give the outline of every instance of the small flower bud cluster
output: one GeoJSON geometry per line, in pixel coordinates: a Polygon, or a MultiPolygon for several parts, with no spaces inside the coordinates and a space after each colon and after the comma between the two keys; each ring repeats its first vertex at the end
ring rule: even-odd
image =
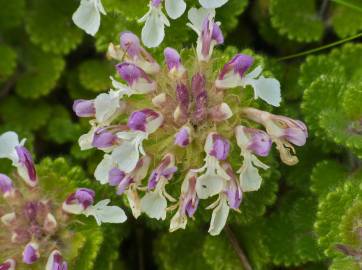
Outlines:
{"type": "Polygon", "coordinates": [[[125,221],[126,217],[122,209],[115,206],[107,206],[110,200],[104,200],[93,206],[95,194],[93,190],[81,188],[66,198],[63,204],[57,200],[53,199],[43,192],[40,183],[31,154],[24,146],[25,140],[19,142],[18,135],[14,132],[6,132],[0,136],[0,158],[9,158],[18,172],[10,176],[0,173],[0,195],[6,203],[0,205],[0,245],[2,249],[0,258],[5,260],[0,263],[0,269],[5,270],[26,269],[34,264],[43,264],[45,270],[68,270],[68,265],[62,255],[62,250],[69,250],[71,244],[64,237],[72,233],[64,230],[70,222],[69,214],[81,214],[94,216],[99,224],[103,222],[119,223],[125,221]]]}
{"type": "Polygon", "coordinates": [[[97,148],[104,151],[104,157],[97,167],[94,177],[101,183],[116,187],[117,194],[126,194],[133,214],[137,218],[142,212],[152,218],[165,220],[168,211],[176,210],[171,222],[170,231],[186,227],[187,219],[193,217],[201,200],[216,196],[216,201],[207,208],[213,210],[209,232],[213,235],[219,234],[225,224],[230,209],[237,210],[242,202],[243,192],[257,191],[263,182],[258,169],[266,170],[270,167],[258,159],[268,156],[274,142],[283,162],[292,166],[298,161],[292,145],[303,146],[308,136],[306,125],[300,121],[262,111],[239,104],[231,106],[227,103],[231,98],[230,88],[251,86],[254,91],[254,98],[262,100],[273,106],[279,106],[281,99],[279,82],[273,78],[267,78],[262,75],[262,69],[259,65],[251,71],[255,59],[250,55],[237,54],[218,71],[213,66],[212,54],[215,46],[224,42],[219,22],[215,22],[215,11],[211,9],[193,9],[189,11],[190,26],[198,35],[195,58],[188,61],[189,65],[185,65],[179,53],[173,48],[164,49],[165,64],[162,68],[141,45],[138,37],[129,32],[121,33],[120,45],[110,44],[108,56],[120,62],[115,68],[123,82],[112,78],[114,89],[100,95],[93,100],[78,100],[74,102],[74,112],[81,117],[90,117],[91,130],[81,137],[79,142],[82,149],[97,148]],[[168,184],[176,173],[183,179],[179,199],[174,199],[166,190],[168,184]],[[231,142],[235,139],[240,150],[240,169],[234,172],[229,160],[231,142]],[[148,176],[148,185],[142,181],[148,176]],[[136,95],[143,95],[139,98],[132,98],[136,95]],[[252,127],[243,126],[248,122],[252,127]],[[264,126],[264,130],[255,127],[264,126]]]}

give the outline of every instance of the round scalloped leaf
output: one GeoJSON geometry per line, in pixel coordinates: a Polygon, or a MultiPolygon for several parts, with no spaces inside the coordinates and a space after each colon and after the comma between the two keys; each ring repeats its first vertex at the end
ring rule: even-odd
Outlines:
{"type": "Polygon", "coordinates": [[[79,124],[73,122],[68,111],[64,107],[60,106],[56,106],[52,111],[51,115],[51,119],[47,127],[46,137],[50,140],[55,142],[59,144],[64,144],[64,143],[77,141],[81,133],[81,129],[79,124]]]}
{"type": "Polygon", "coordinates": [[[0,14],[0,30],[2,30],[12,28],[18,26],[22,21],[24,17],[25,9],[25,0],[0,0],[0,7],[1,5],[0,14]]]}
{"type": "Polygon", "coordinates": [[[348,175],[347,170],[341,164],[336,161],[332,160],[325,160],[316,164],[312,172],[311,177],[311,181],[310,190],[316,194],[319,198],[323,198],[330,192],[336,189],[336,187],[344,183],[348,175]]]}
{"type": "Polygon", "coordinates": [[[46,103],[42,101],[34,101],[30,102],[13,96],[9,96],[3,100],[0,104],[0,117],[6,124],[7,128],[12,129],[28,131],[35,131],[44,126],[47,122],[49,118],[50,110],[50,106],[46,103]]]}
{"type": "Polygon", "coordinates": [[[361,268],[355,260],[351,257],[339,257],[334,259],[333,259],[332,263],[329,268],[329,270],[360,270],[361,268]]]}
{"type": "Polygon", "coordinates": [[[107,90],[112,86],[111,81],[109,77],[114,71],[113,67],[109,61],[93,59],[83,62],[79,67],[79,79],[82,86],[86,89],[95,92],[103,92],[107,90]]]}
{"type": "Polygon", "coordinates": [[[344,77],[345,73],[344,66],[336,64],[337,59],[328,55],[316,55],[318,56],[311,55],[306,58],[305,62],[301,65],[300,70],[300,74],[298,82],[299,86],[304,89],[310,87],[312,83],[322,75],[337,74],[341,81],[344,77]]]}
{"type": "Polygon", "coordinates": [[[35,99],[49,94],[56,86],[57,82],[60,77],[65,66],[65,62],[63,58],[58,56],[43,52],[35,47],[32,47],[26,50],[26,56],[22,60],[24,67],[24,72],[19,75],[16,86],[16,91],[19,96],[26,98],[35,99]]]}
{"type": "Polygon", "coordinates": [[[319,203],[318,207],[317,218],[315,224],[314,224],[316,232],[319,238],[318,243],[321,248],[323,248],[325,255],[330,256],[335,256],[341,254],[335,249],[336,244],[339,244],[339,227],[341,222],[341,218],[347,211],[356,200],[361,200],[362,196],[362,190],[359,181],[354,180],[346,182],[343,186],[337,188],[335,191],[331,192],[319,203]]]}
{"type": "Polygon", "coordinates": [[[90,91],[85,89],[80,83],[79,78],[79,73],[78,69],[74,69],[69,71],[66,73],[66,86],[69,95],[72,100],[81,99],[93,99],[96,97],[96,93],[90,91]]]}
{"type": "Polygon", "coordinates": [[[208,236],[205,241],[203,247],[203,255],[206,261],[210,266],[209,270],[243,270],[243,268],[239,258],[237,256],[235,251],[232,247],[225,235],[223,235],[218,237],[208,236]]]}
{"type": "Polygon", "coordinates": [[[317,199],[309,194],[302,195],[291,193],[282,199],[281,205],[277,212],[274,212],[265,222],[265,243],[269,249],[272,262],[276,265],[282,265],[286,266],[299,265],[309,262],[318,261],[322,259],[323,257],[322,253],[317,244],[317,239],[314,233],[313,224],[315,219],[317,204],[317,199]]]}
{"type": "Polygon", "coordinates": [[[354,34],[358,33],[358,31],[362,30],[362,8],[360,0],[349,0],[345,2],[349,5],[347,6],[340,3],[333,3],[333,9],[331,19],[332,26],[339,37],[344,38],[354,34]]]}
{"type": "Polygon", "coordinates": [[[12,47],[2,44],[0,44],[0,60],[1,58],[0,65],[0,82],[4,81],[14,73],[17,63],[17,55],[15,51],[12,47]]]}
{"type": "Polygon", "coordinates": [[[345,89],[344,90],[342,102],[342,106],[344,111],[350,120],[351,119],[357,120],[362,119],[362,108],[361,104],[362,98],[362,80],[361,82],[354,84],[349,84],[347,88],[345,89]]]}
{"type": "Polygon", "coordinates": [[[320,126],[324,131],[328,139],[332,141],[338,145],[343,145],[351,150],[359,156],[362,157],[362,124],[360,120],[349,120],[341,111],[333,109],[325,110],[319,114],[320,122],[319,120],[320,126]]]}
{"type": "Polygon", "coordinates": [[[281,0],[270,0],[270,12],[272,25],[278,30],[280,34],[288,37],[289,39],[301,42],[309,42],[318,41],[322,38],[324,29],[323,23],[316,10],[316,4],[314,0],[307,0],[303,1],[303,6],[299,1],[281,0]]]}
{"type": "Polygon", "coordinates": [[[202,255],[203,244],[205,240],[205,233],[198,231],[192,231],[189,229],[185,231],[177,231],[173,233],[166,233],[159,238],[155,244],[155,248],[154,253],[156,256],[156,261],[160,269],[167,270],[209,270],[210,268],[206,261],[202,255]]]}
{"type": "Polygon", "coordinates": [[[32,42],[40,46],[44,51],[53,52],[59,54],[66,54],[77,47],[81,43],[83,36],[83,32],[73,24],[71,16],[73,12],[77,9],[78,1],[68,0],[64,0],[60,1],[56,0],[35,0],[31,2],[29,11],[26,20],[26,29],[32,42]]]}
{"type": "Polygon", "coordinates": [[[335,108],[340,102],[340,91],[344,86],[344,82],[338,78],[333,77],[329,77],[325,75],[321,75],[318,79],[314,80],[314,82],[305,90],[301,107],[302,111],[304,115],[310,131],[314,132],[315,135],[324,138],[325,136],[325,132],[319,125],[319,116],[322,110],[329,108],[335,108]]]}
{"type": "MultiPolygon", "coordinates": [[[[148,5],[149,1],[141,0],[121,0],[123,1],[115,0],[102,0],[102,2],[104,6],[107,13],[107,16],[112,16],[121,18],[121,16],[125,18],[129,20],[136,20],[142,17],[148,10],[148,5]],[[121,15],[120,14],[116,13],[121,13],[121,15]]],[[[118,29],[118,31],[122,31],[125,29],[118,29]]]]}
{"type": "Polygon", "coordinates": [[[346,214],[342,218],[341,223],[339,227],[341,244],[346,245],[350,248],[359,250],[362,246],[362,197],[360,200],[355,202],[348,210],[346,214]]]}

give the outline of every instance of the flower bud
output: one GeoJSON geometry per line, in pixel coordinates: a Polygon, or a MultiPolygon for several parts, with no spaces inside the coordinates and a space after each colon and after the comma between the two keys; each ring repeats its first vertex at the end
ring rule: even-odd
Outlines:
{"type": "Polygon", "coordinates": [[[57,222],[55,216],[50,213],[48,213],[44,221],[43,228],[44,226],[44,228],[47,232],[51,232],[55,231],[55,230],[57,227],[57,222]]]}
{"type": "Polygon", "coordinates": [[[181,147],[185,147],[189,145],[190,144],[192,139],[191,136],[191,131],[190,127],[184,126],[176,133],[175,140],[175,144],[181,147]]]}
{"type": "Polygon", "coordinates": [[[1,218],[0,218],[2,223],[7,226],[11,226],[16,219],[16,215],[13,211],[12,213],[4,214],[6,215],[1,216],[1,218]]]}
{"type": "Polygon", "coordinates": [[[155,90],[157,86],[155,81],[151,80],[143,70],[137,66],[131,63],[124,63],[116,65],[117,70],[122,79],[126,81],[131,88],[141,93],[147,93],[151,92],[155,90]]]}
{"type": "Polygon", "coordinates": [[[37,176],[34,163],[31,155],[29,151],[23,146],[20,145],[15,147],[19,160],[18,173],[29,186],[34,187],[37,185],[37,176]]]}
{"type": "Polygon", "coordinates": [[[39,246],[38,244],[34,242],[31,242],[25,246],[23,253],[23,262],[30,265],[35,263],[40,257],[39,250],[39,246]]]}
{"type": "Polygon", "coordinates": [[[99,149],[105,149],[113,146],[117,144],[118,140],[117,136],[105,128],[100,128],[96,130],[93,137],[92,146],[93,146],[99,149]]]}
{"type": "Polygon", "coordinates": [[[220,122],[228,119],[232,117],[233,114],[228,104],[224,103],[219,104],[209,109],[209,116],[212,120],[216,122],[220,122]]]}
{"type": "Polygon", "coordinates": [[[79,118],[80,117],[94,117],[96,112],[94,104],[94,101],[90,100],[89,100],[77,99],[79,100],[75,100],[73,104],[73,110],[79,118]]]}
{"type": "Polygon", "coordinates": [[[219,160],[226,160],[227,157],[229,153],[230,147],[230,143],[224,138],[218,134],[216,133],[210,133],[207,138],[205,145],[205,152],[219,160]]]}
{"type": "Polygon", "coordinates": [[[128,126],[131,130],[136,131],[142,131],[148,133],[152,133],[158,129],[161,125],[163,121],[163,116],[159,113],[150,109],[145,109],[137,111],[136,111],[132,113],[128,120],[128,126]]]}
{"type": "Polygon", "coordinates": [[[12,181],[7,175],[3,174],[0,173],[0,190],[3,194],[5,197],[12,193],[14,189],[13,187],[13,183],[12,181]]]}
{"type": "Polygon", "coordinates": [[[9,259],[7,260],[1,264],[0,265],[0,270],[15,270],[16,264],[15,260],[11,259],[9,259]]]}
{"type": "Polygon", "coordinates": [[[45,270],[67,270],[68,268],[67,264],[63,259],[60,252],[58,250],[54,250],[49,256],[46,266],[45,270]]]}

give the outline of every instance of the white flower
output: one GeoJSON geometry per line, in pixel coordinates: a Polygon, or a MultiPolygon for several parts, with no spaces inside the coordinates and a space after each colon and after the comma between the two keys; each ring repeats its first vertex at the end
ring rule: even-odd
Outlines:
{"type": "Polygon", "coordinates": [[[109,206],[110,200],[108,199],[104,199],[106,200],[99,201],[96,205],[92,205],[85,209],[84,213],[87,217],[90,216],[94,216],[98,225],[100,225],[103,223],[121,223],[125,222],[127,218],[124,211],[120,207],[116,206],[109,206]]]}
{"type": "MultiPolygon", "coordinates": [[[[163,41],[165,34],[165,26],[171,26],[169,21],[162,11],[162,5],[160,0],[151,0],[149,4],[149,11],[142,17],[137,21],[141,23],[145,22],[141,35],[143,43],[148,47],[156,47],[163,41]]],[[[182,0],[165,0],[165,5],[166,11],[170,18],[175,19],[181,16],[184,12],[186,8],[186,3],[182,0]]]]}
{"type": "Polygon", "coordinates": [[[206,153],[205,165],[198,169],[192,171],[197,172],[202,172],[206,170],[206,172],[198,178],[196,184],[196,188],[197,194],[200,199],[205,199],[209,197],[213,196],[221,192],[225,184],[225,181],[231,179],[224,169],[220,164],[220,160],[225,160],[228,154],[229,150],[229,143],[219,135],[215,133],[210,133],[207,138],[204,149],[206,153]]]}
{"type": "Polygon", "coordinates": [[[155,191],[151,191],[146,194],[141,200],[141,207],[142,211],[152,218],[165,220],[166,216],[167,200],[163,194],[161,189],[156,189],[155,191]]]}
{"type": "Polygon", "coordinates": [[[209,9],[221,7],[222,6],[228,2],[228,0],[199,0],[199,4],[200,3],[202,7],[209,9]]]}
{"type": "Polygon", "coordinates": [[[100,25],[100,21],[101,17],[100,12],[104,15],[106,15],[105,9],[104,8],[101,2],[101,0],[81,0],[80,6],[78,8],[75,12],[72,17],[73,21],[76,25],[87,33],[93,36],[98,32],[100,25]]]}

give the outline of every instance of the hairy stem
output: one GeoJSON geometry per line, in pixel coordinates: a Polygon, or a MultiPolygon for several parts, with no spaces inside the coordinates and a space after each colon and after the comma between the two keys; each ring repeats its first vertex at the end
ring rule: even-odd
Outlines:
{"type": "Polygon", "coordinates": [[[244,270],[252,270],[252,268],[250,264],[246,255],[240,245],[234,233],[229,225],[225,225],[225,230],[227,237],[235,252],[239,258],[244,270]]]}

